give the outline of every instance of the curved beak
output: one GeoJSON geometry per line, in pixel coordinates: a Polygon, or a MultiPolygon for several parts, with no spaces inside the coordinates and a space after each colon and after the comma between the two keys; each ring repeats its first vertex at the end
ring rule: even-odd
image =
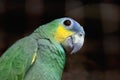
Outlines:
{"type": "Polygon", "coordinates": [[[84,41],[84,35],[85,37],[84,33],[76,33],[72,35],[67,38],[63,43],[64,44],[62,44],[66,51],[71,53],[71,54],[75,53],[79,50],[80,50],[83,45],[84,41]]]}

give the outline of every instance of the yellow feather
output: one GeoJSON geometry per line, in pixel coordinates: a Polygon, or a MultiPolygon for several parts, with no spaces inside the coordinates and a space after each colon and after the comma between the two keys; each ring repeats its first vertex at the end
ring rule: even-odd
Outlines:
{"type": "Polygon", "coordinates": [[[35,61],[37,56],[37,48],[33,56],[33,60],[32,58],[31,66],[35,61]]]}
{"type": "Polygon", "coordinates": [[[73,32],[64,28],[62,25],[59,25],[58,29],[57,30],[55,34],[54,32],[55,36],[55,38],[54,36],[55,40],[57,40],[59,42],[61,42],[65,40],[65,39],[73,34],[73,32]]]}

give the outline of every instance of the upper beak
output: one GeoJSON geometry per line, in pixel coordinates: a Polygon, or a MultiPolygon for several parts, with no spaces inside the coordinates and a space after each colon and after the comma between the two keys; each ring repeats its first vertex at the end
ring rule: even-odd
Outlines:
{"type": "Polygon", "coordinates": [[[83,46],[84,40],[84,33],[76,33],[70,36],[64,41],[62,45],[63,45],[66,50],[67,51],[71,53],[71,54],[75,53],[79,50],[81,50],[79,49],[83,46]]]}
{"type": "Polygon", "coordinates": [[[72,41],[73,48],[71,52],[72,53],[70,54],[75,53],[79,50],[80,50],[83,45],[84,41],[84,35],[81,33],[77,34],[77,33],[71,36],[73,43],[72,41]]]}

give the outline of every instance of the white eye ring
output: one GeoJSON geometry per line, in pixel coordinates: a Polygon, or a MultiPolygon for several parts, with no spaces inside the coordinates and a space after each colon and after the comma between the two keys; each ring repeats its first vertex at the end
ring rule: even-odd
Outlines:
{"type": "Polygon", "coordinates": [[[66,26],[70,26],[71,25],[71,21],[70,20],[66,20],[62,23],[66,26]]]}
{"type": "Polygon", "coordinates": [[[65,27],[65,28],[70,29],[72,29],[73,21],[70,19],[66,19],[62,22],[65,27]]]}

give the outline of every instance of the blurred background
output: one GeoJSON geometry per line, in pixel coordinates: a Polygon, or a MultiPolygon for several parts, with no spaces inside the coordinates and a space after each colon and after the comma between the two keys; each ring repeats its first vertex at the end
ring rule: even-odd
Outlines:
{"type": "Polygon", "coordinates": [[[84,27],[86,34],[85,39],[85,43],[82,49],[76,54],[71,55],[67,55],[67,60],[62,80],[120,80],[120,28],[120,0],[58,0],[7,0],[0,0],[0,55],[17,40],[33,32],[38,26],[48,22],[57,18],[63,17],[66,16],[70,17],[76,20],[84,27]]]}

